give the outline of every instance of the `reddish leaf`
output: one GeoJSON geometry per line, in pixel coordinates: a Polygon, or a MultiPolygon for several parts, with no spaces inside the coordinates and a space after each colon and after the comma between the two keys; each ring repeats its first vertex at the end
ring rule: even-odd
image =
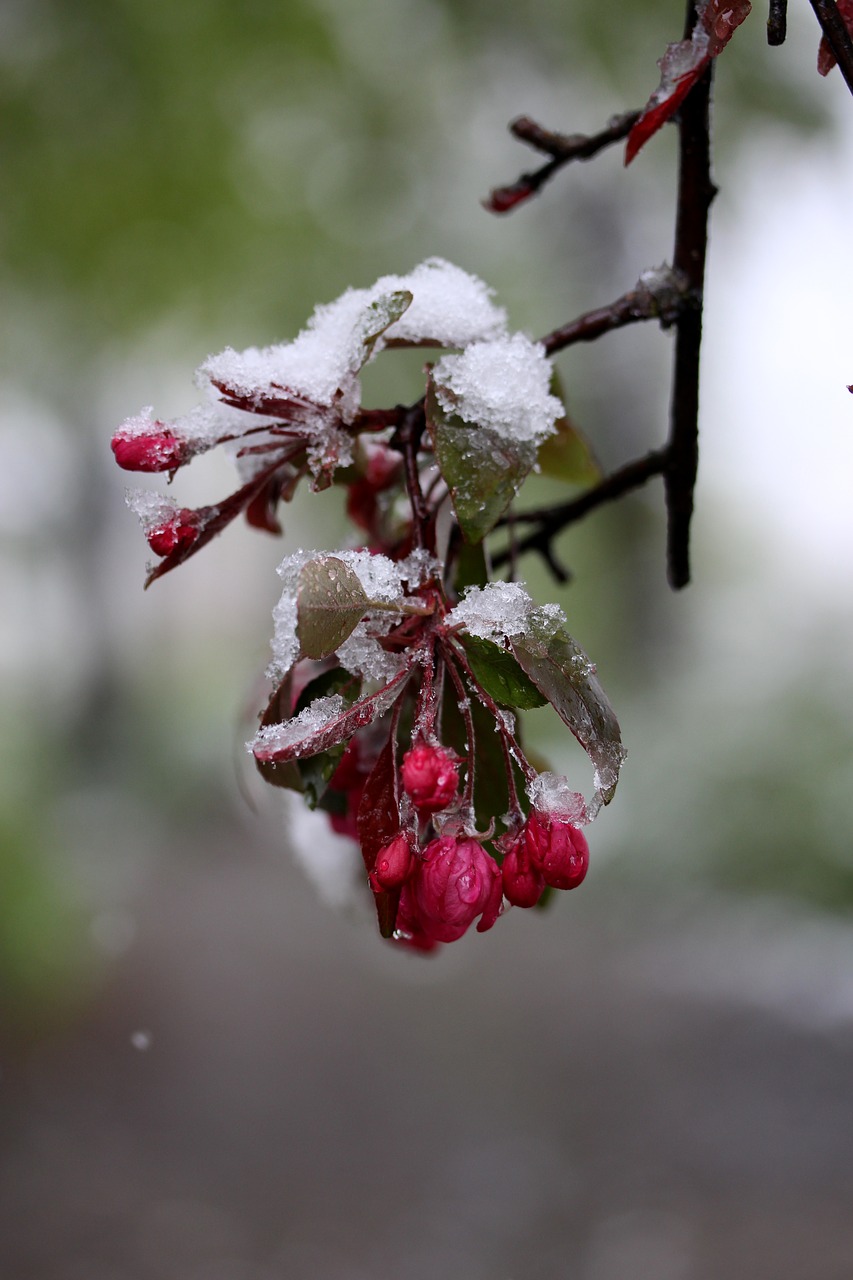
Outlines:
{"type": "MultiPolygon", "coordinates": [[[[401,823],[395,781],[394,745],[390,735],[365,783],[360,803],[357,821],[361,850],[368,875],[374,870],[377,856],[401,831],[401,823]]],[[[380,933],[387,938],[393,936],[400,893],[398,888],[375,894],[380,933]]]]}
{"type": "Polygon", "coordinates": [[[406,667],[391,679],[384,688],[371,695],[360,699],[350,706],[344,705],[324,718],[309,716],[311,706],[294,719],[259,732],[252,747],[256,760],[278,763],[314,755],[353,737],[356,732],[390,709],[410,674],[410,669],[406,667]]]}
{"type": "MultiPolygon", "coordinates": [[[[825,77],[836,64],[837,60],[829,42],[824,35],[820,42],[818,53],[817,67],[819,74],[825,77]]],[[[853,0],[837,0],[837,7],[849,34],[853,39],[853,0]]]]}
{"type": "Polygon", "coordinates": [[[751,0],[697,0],[698,19],[690,39],[669,44],[658,64],[661,71],[661,81],[628,136],[624,164],[629,164],[648,139],[668,120],[673,116],[689,91],[701,77],[713,58],[717,57],[735,30],[751,12],[751,0]]]}

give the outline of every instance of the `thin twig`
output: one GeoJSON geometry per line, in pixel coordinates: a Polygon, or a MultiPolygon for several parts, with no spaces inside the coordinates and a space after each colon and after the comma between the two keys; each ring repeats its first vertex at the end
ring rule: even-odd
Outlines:
{"type": "Polygon", "coordinates": [[[769,46],[780,46],[785,42],[787,31],[787,0],[770,0],[769,11],[767,23],[767,38],[769,46]]]}
{"type": "MultiPolygon", "coordinates": [[[[533,549],[542,555],[553,569],[553,556],[552,541],[562,530],[603,504],[621,497],[626,493],[645,484],[650,478],[665,473],[670,457],[669,447],[650,453],[625,465],[588,490],[569,502],[555,506],[514,513],[514,523],[533,523],[539,527],[517,541],[516,547],[517,555],[533,549]]],[[[506,549],[493,555],[493,567],[498,568],[509,561],[509,551],[506,549]]],[[[505,523],[505,516],[498,525],[505,523]]]]}
{"type": "MultiPolygon", "coordinates": [[[[667,576],[673,589],[683,588],[690,581],[689,538],[698,461],[699,378],[703,295],[709,209],[716,191],[710,176],[710,101],[713,61],[681,104],[679,119],[679,162],[678,195],[673,266],[687,281],[693,298],[700,304],[683,310],[675,322],[676,332],[667,466],[664,475],[668,525],[667,552],[667,576]]],[[[695,0],[688,0],[684,38],[689,38],[696,20],[695,0]]]]}
{"type": "Polygon", "coordinates": [[[809,0],[817,17],[825,37],[835,57],[841,72],[852,94],[853,92],[853,41],[834,0],[809,0]]]}
{"type": "Polygon", "coordinates": [[[510,125],[510,131],[521,140],[553,157],[538,170],[523,173],[514,183],[494,189],[483,205],[491,212],[504,213],[535,195],[555,173],[572,161],[589,159],[604,149],[627,136],[640,113],[633,111],[613,118],[604,129],[593,135],[563,135],[546,130],[527,117],[521,117],[510,125]]]}
{"type": "Polygon", "coordinates": [[[579,342],[594,341],[606,333],[630,324],[650,319],[659,319],[663,327],[669,327],[675,322],[686,305],[691,305],[687,281],[671,270],[664,268],[652,274],[658,277],[653,288],[640,280],[635,288],[606,306],[588,312],[540,339],[548,356],[579,342]]]}

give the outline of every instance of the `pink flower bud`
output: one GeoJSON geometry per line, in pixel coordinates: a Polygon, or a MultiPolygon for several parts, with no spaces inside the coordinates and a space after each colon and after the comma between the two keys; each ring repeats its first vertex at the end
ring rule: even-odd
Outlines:
{"type": "Polygon", "coordinates": [[[404,884],[414,867],[413,844],[411,836],[402,832],[377,854],[375,865],[369,877],[371,887],[376,893],[397,888],[404,884]]]}
{"type": "Polygon", "coordinates": [[[523,908],[534,907],[541,897],[545,887],[543,875],[531,863],[524,839],[522,837],[506,855],[502,864],[503,893],[511,904],[523,908]]]}
{"type": "Polygon", "coordinates": [[[402,767],[402,780],[404,789],[411,798],[416,808],[423,814],[432,814],[444,809],[452,802],[457,793],[459,781],[457,764],[452,754],[444,748],[422,744],[409,751],[404,757],[402,767]]]}
{"type": "Polygon", "coordinates": [[[120,429],[113,437],[111,445],[116,461],[121,468],[131,471],[148,472],[172,471],[184,464],[190,456],[190,450],[186,442],[172,433],[167,427],[161,430],[143,434],[120,429]]]}
{"type": "Polygon", "coordinates": [[[411,892],[409,900],[414,920],[424,934],[437,941],[451,942],[460,938],[479,915],[477,930],[481,932],[491,928],[499,915],[502,897],[501,874],[497,864],[475,839],[446,836],[432,841],[424,851],[422,861],[416,864],[410,884],[411,892]]]}
{"type": "Polygon", "coordinates": [[[555,888],[568,890],[577,887],[583,880],[588,869],[589,853],[587,841],[581,830],[567,821],[563,821],[553,814],[540,813],[533,809],[530,814],[524,830],[524,840],[527,853],[532,863],[541,873],[545,883],[555,888]]]}
{"type": "Polygon", "coordinates": [[[146,530],[146,537],[150,547],[158,556],[165,557],[177,548],[186,548],[193,544],[198,538],[200,530],[196,522],[194,513],[188,509],[179,509],[172,517],[146,530]]]}

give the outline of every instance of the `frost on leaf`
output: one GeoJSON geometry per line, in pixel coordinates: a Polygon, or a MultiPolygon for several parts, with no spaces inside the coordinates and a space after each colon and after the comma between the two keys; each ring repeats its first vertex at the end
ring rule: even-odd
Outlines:
{"type": "Polygon", "coordinates": [[[697,0],[697,21],[690,39],[669,44],[658,64],[661,71],[661,80],[630,132],[626,143],[625,164],[629,164],[647,141],[675,112],[711,62],[723,49],[736,29],[751,12],[750,0],[697,0]]]}
{"type": "Polygon", "coordinates": [[[625,753],[616,716],[595,674],[595,667],[559,621],[545,609],[537,609],[530,615],[525,633],[511,638],[510,647],[521,668],[562,718],[591,759],[595,770],[595,796],[589,815],[594,816],[601,804],[607,804],[613,798],[625,753]]]}
{"type": "Polygon", "coordinates": [[[383,689],[359,699],[349,707],[340,694],[316,699],[296,716],[282,723],[261,727],[246,748],[261,762],[279,763],[311,756],[351,739],[355,733],[389,710],[399,694],[410,673],[404,668],[383,689]]]}

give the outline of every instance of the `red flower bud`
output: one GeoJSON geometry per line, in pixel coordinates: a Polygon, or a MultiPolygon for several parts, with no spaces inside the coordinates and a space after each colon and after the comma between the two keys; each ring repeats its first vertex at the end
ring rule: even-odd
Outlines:
{"type": "Polygon", "coordinates": [[[196,541],[200,532],[195,520],[195,513],[188,509],[179,509],[172,517],[146,530],[146,536],[150,547],[158,556],[165,557],[177,548],[186,548],[196,541]]]}
{"type": "Polygon", "coordinates": [[[542,874],[531,862],[525,846],[525,841],[522,837],[505,856],[501,869],[504,895],[511,904],[523,908],[529,908],[536,905],[544,892],[545,882],[542,874]]]}
{"type": "Polygon", "coordinates": [[[491,928],[499,915],[502,897],[501,874],[497,864],[475,839],[446,836],[432,841],[424,851],[422,862],[416,864],[410,884],[411,894],[406,898],[414,920],[422,933],[437,941],[451,942],[460,938],[479,915],[477,930],[481,932],[491,928]]]}
{"type": "Polygon", "coordinates": [[[397,888],[404,884],[414,867],[413,848],[413,839],[402,832],[377,854],[375,865],[369,877],[371,887],[376,893],[397,888]]]}
{"type": "Polygon", "coordinates": [[[589,853],[587,841],[581,830],[567,821],[562,821],[552,814],[545,814],[532,810],[525,827],[524,836],[526,851],[532,863],[541,873],[545,883],[555,888],[568,890],[577,887],[583,880],[588,869],[589,853]]]}
{"type": "Polygon", "coordinates": [[[185,440],[175,436],[167,427],[161,430],[143,434],[134,433],[121,429],[113,436],[111,447],[119,466],[129,471],[150,472],[172,471],[184,464],[189,458],[191,452],[185,440]]]}
{"type": "Polygon", "coordinates": [[[404,790],[411,798],[416,808],[423,814],[432,814],[444,809],[452,802],[457,793],[459,781],[457,764],[452,754],[444,748],[423,744],[412,749],[404,757],[401,771],[404,790]]]}

